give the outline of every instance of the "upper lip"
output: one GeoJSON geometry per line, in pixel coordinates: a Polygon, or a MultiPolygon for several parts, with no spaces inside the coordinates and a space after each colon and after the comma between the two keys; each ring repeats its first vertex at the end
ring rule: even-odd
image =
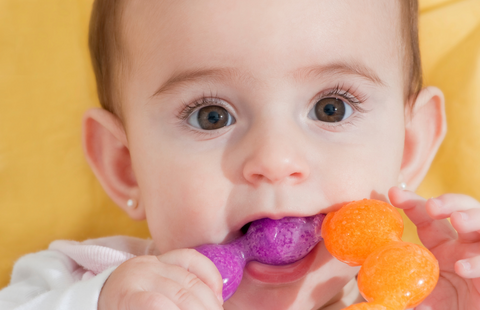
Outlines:
{"type": "Polygon", "coordinates": [[[301,212],[301,210],[277,212],[264,212],[266,211],[252,213],[245,216],[239,219],[234,225],[223,241],[222,244],[228,243],[242,236],[241,228],[245,225],[259,219],[268,218],[276,220],[281,219],[285,217],[306,217],[313,216],[320,213],[326,214],[330,212],[333,212],[338,210],[344,205],[349,202],[342,202],[331,205],[327,207],[319,208],[316,213],[309,213],[301,212]]]}
{"type": "MultiPolygon", "coordinates": [[[[295,213],[291,212],[275,213],[276,214],[262,212],[258,212],[260,213],[251,214],[238,221],[234,228],[227,236],[222,243],[228,243],[236,239],[242,235],[241,228],[245,225],[259,219],[269,218],[275,220],[281,219],[287,217],[307,217],[316,215],[319,213],[314,214],[295,213]]],[[[325,212],[318,212],[323,213],[325,212]]]]}

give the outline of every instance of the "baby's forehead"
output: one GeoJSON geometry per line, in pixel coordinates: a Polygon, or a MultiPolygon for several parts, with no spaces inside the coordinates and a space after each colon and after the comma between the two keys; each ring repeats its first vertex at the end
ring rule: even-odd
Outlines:
{"type": "Polygon", "coordinates": [[[358,0],[318,1],[301,0],[297,1],[257,0],[230,1],[220,0],[206,0],[198,1],[177,0],[173,1],[130,1],[125,8],[122,30],[130,61],[135,69],[149,71],[158,67],[165,74],[164,79],[176,72],[184,70],[198,70],[202,68],[233,67],[255,73],[259,79],[308,67],[315,64],[349,63],[359,68],[363,67],[377,74],[386,83],[401,83],[401,53],[400,8],[398,1],[358,0]]]}

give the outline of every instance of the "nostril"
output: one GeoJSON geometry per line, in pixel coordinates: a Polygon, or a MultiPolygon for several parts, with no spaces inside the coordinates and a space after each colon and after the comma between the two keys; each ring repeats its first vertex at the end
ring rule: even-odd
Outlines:
{"type": "Polygon", "coordinates": [[[256,183],[261,181],[264,177],[263,175],[259,174],[253,174],[251,178],[252,181],[256,183]]]}
{"type": "Polygon", "coordinates": [[[298,172],[294,172],[296,173],[293,173],[289,176],[296,179],[300,179],[302,177],[302,173],[298,172]]]}
{"type": "Polygon", "coordinates": [[[244,236],[246,234],[251,224],[251,222],[250,222],[246,224],[241,228],[241,232],[243,233],[244,236]]]}

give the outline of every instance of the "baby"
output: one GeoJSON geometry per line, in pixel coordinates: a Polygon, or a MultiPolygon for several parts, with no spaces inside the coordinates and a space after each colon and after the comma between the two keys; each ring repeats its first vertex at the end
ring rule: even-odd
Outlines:
{"type": "Polygon", "coordinates": [[[272,266],[254,262],[248,264],[237,292],[226,302],[222,301],[222,277],[209,259],[191,248],[210,243],[227,243],[243,235],[252,221],[263,218],[303,217],[337,210],[347,202],[365,198],[388,200],[416,223],[421,241],[439,260],[441,275],[436,289],[417,309],[480,310],[480,203],[464,195],[447,194],[427,201],[413,193],[424,177],[446,132],[443,92],[434,87],[423,88],[417,34],[417,4],[415,0],[294,0],[166,0],[132,1],[96,0],[92,14],[90,44],[102,109],[87,110],[84,119],[84,148],[88,162],[109,196],[134,220],[147,220],[153,241],[114,237],[82,243],[56,242],[46,251],[28,256],[17,262],[10,286],[0,292],[0,309],[15,309],[162,310],[195,309],[340,309],[363,300],[356,286],[357,267],[350,267],[332,258],[321,242],[303,259],[287,266],[272,266]]]}

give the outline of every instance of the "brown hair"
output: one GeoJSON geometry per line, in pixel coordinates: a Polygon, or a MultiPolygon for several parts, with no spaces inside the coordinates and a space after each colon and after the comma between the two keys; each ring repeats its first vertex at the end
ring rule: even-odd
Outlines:
{"type": "Polygon", "coordinates": [[[403,54],[405,75],[404,77],[405,81],[404,98],[408,101],[406,102],[411,108],[423,85],[423,78],[419,45],[418,28],[418,17],[419,13],[418,0],[399,0],[401,7],[401,22],[403,47],[403,54]]]}
{"type": "Polygon", "coordinates": [[[124,50],[122,47],[121,24],[124,6],[126,1],[118,0],[95,0],[93,4],[89,28],[89,46],[92,63],[96,79],[97,91],[100,103],[103,108],[117,115],[121,115],[120,102],[120,97],[121,88],[119,84],[119,77],[125,64],[124,50]]]}
{"type": "MultiPolygon", "coordinates": [[[[89,45],[91,57],[97,84],[97,90],[100,103],[103,108],[121,117],[121,86],[118,78],[125,69],[125,56],[122,47],[121,24],[122,14],[126,1],[118,0],[95,0],[93,4],[89,32],[89,45]]],[[[402,56],[404,61],[405,73],[404,79],[405,83],[404,96],[407,105],[412,106],[423,85],[418,35],[418,0],[399,0],[401,7],[400,23],[402,40],[402,56]]]]}

